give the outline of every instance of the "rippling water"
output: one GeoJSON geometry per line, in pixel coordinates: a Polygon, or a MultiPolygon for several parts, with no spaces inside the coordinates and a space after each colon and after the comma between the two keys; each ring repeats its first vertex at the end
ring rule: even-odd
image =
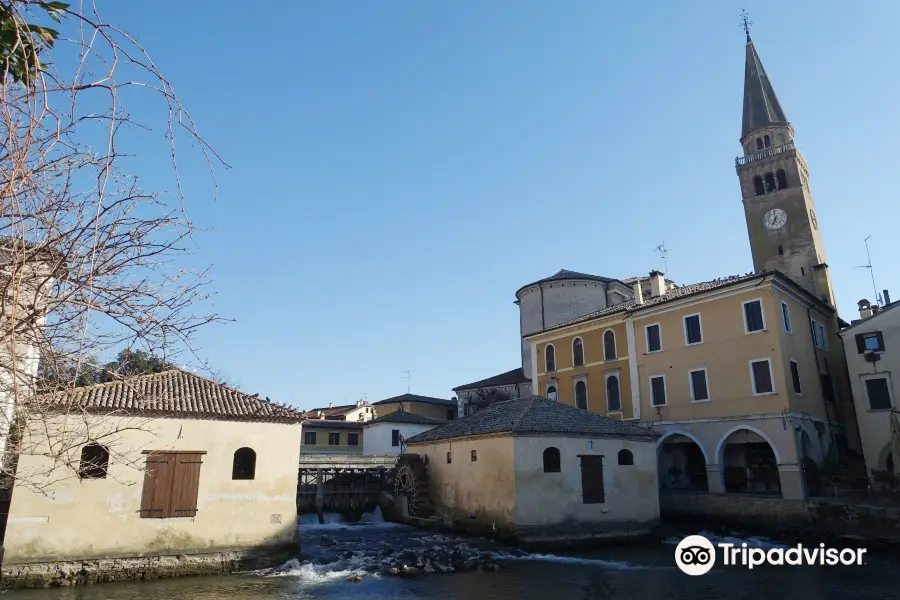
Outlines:
{"type": "MultiPolygon", "coordinates": [[[[828,600],[879,599],[900,598],[900,570],[895,558],[872,556],[864,567],[770,567],[748,570],[716,566],[707,576],[687,577],[674,566],[674,539],[655,547],[620,547],[579,554],[522,554],[484,541],[436,535],[389,523],[366,522],[357,524],[302,525],[302,544],[308,560],[291,562],[276,569],[251,574],[108,584],[69,589],[10,591],[3,596],[8,600],[165,600],[185,598],[192,600],[274,600],[315,599],[394,600],[406,599],[437,600],[581,600],[658,598],[711,600],[715,599],[806,598],[828,600]],[[474,551],[492,551],[507,568],[500,571],[432,574],[413,580],[376,574],[393,560],[383,549],[390,545],[397,554],[407,549],[447,548],[462,544],[474,551]],[[353,574],[366,574],[360,582],[346,581],[353,574]]],[[[752,545],[776,545],[770,540],[737,537],[729,541],[747,541],[752,545]]]]}

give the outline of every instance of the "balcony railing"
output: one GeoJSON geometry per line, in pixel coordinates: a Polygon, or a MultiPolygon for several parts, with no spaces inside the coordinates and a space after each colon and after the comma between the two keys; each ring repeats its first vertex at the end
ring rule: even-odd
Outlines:
{"type": "Polygon", "coordinates": [[[758,152],[744,156],[738,157],[735,160],[736,167],[742,166],[756,161],[783,153],[795,149],[795,143],[792,141],[780,146],[767,148],[758,152]]]}

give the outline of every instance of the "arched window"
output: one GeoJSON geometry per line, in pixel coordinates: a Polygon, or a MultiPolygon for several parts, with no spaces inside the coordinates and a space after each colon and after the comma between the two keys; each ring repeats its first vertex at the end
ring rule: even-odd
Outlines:
{"type": "Polygon", "coordinates": [[[547,447],[543,453],[543,469],[545,473],[556,473],[561,472],[561,462],[559,450],[555,447],[547,447]]]}
{"type": "Polygon", "coordinates": [[[618,464],[622,466],[632,466],[634,463],[633,453],[627,449],[621,449],[618,454],[618,464]]]}
{"type": "Polygon", "coordinates": [[[233,459],[233,465],[232,480],[251,480],[255,479],[256,452],[252,449],[247,447],[242,447],[235,451],[233,459]]]}
{"type": "Polygon", "coordinates": [[[584,366],[584,348],[582,339],[580,337],[573,340],[573,366],[584,366]]]}
{"type": "Polygon", "coordinates": [[[775,179],[773,173],[769,172],[765,174],[765,184],[766,192],[770,192],[775,190],[776,186],[775,179]]]}
{"type": "Polygon", "coordinates": [[[557,389],[555,385],[551,385],[547,387],[547,394],[548,398],[555,399],[556,399],[557,389]]]}
{"type": "Polygon", "coordinates": [[[107,475],[109,460],[109,453],[107,449],[101,445],[94,443],[89,443],[82,448],[78,474],[81,479],[105,479],[107,475]]]}
{"type": "Polygon", "coordinates": [[[764,138],[764,144],[763,144],[765,148],[769,148],[771,145],[771,141],[769,135],[765,135],[764,138]]]}
{"type": "Polygon", "coordinates": [[[471,461],[473,462],[477,461],[477,451],[473,449],[471,452],[471,461]]]}
{"type": "Polygon", "coordinates": [[[451,464],[452,462],[452,457],[451,452],[448,451],[446,454],[446,460],[447,464],[451,464]]]}
{"type": "Polygon", "coordinates": [[[604,354],[605,360],[613,360],[617,358],[615,333],[611,330],[607,330],[604,334],[603,340],[604,346],[604,354]]]}
{"type": "Polygon", "coordinates": [[[779,189],[784,189],[788,187],[787,185],[786,174],[783,169],[779,169],[776,171],[777,187],[779,189]]]}
{"type": "Polygon", "coordinates": [[[546,371],[551,372],[556,370],[555,357],[555,349],[552,344],[548,344],[545,349],[545,361],[546,371]]]}
{"type": "Polygon", "coordinates": [[[583,380],[578,380],[575,385],[575,394],[576,406],[580,409],[587,410],[587,391],[586,382],[583,380]]]}
{"type": "Polygon", "coordinates": [[[619,380],[616,375],[609,375],[606,380],[606,387],[608,411],[621,411],[621,402],[619,380]]]}
{"type": "Polygon", "coordinates": [[[756,140],[757,150],[762,150],[763,148],[763,142],[762,138],[757,138],[756,140]]]}
{"type": "Polygon", "coordinates": [[[761,195],[765,194],[765,189],[762,178],[762,177],[758,175],[753,178],[754,190],[755,195],[761,195]]]}

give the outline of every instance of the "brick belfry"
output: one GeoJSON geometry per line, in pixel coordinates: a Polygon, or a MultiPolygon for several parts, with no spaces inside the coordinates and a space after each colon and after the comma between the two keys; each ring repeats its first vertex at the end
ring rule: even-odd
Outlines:
{"type": "Polygon", "coordinates": [[[822,238],[809,183],[809,173],[806,161],[794,142],[794,131],[781,106],[749,34],[749,23],[745,15],[746,51],[741,142],[743,156],[736,158],[736,169],[740,182],[754,267],[756,271],[777,269],[833,307],[835,301],[822,238]]]}

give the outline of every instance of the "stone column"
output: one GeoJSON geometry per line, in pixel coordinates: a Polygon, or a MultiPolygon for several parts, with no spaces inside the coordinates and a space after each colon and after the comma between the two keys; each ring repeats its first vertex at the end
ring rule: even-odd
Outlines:
{"type": "Polygon", "coordinates": [[[786,499],[807,500],[807,495],[804,473],[802,467],[797,464],[782,464],[778,466],[782,497],[786,499]]]}
{"type": "Polygon", "coordinates": [[[324,511],[324,492],[323,469],[320,468],[315,471],[317,472],[316,479],[316,486],[315,509],[320,523],[324,523],[324,519],[323,515],[324,511]]]}
{"type": "Polygon", "coordinates": [[[725,488],[723,474],[720,465],[714,464],[707,464],[706,466],[708,487],[709,493],[725,493],[725,488]]]}

